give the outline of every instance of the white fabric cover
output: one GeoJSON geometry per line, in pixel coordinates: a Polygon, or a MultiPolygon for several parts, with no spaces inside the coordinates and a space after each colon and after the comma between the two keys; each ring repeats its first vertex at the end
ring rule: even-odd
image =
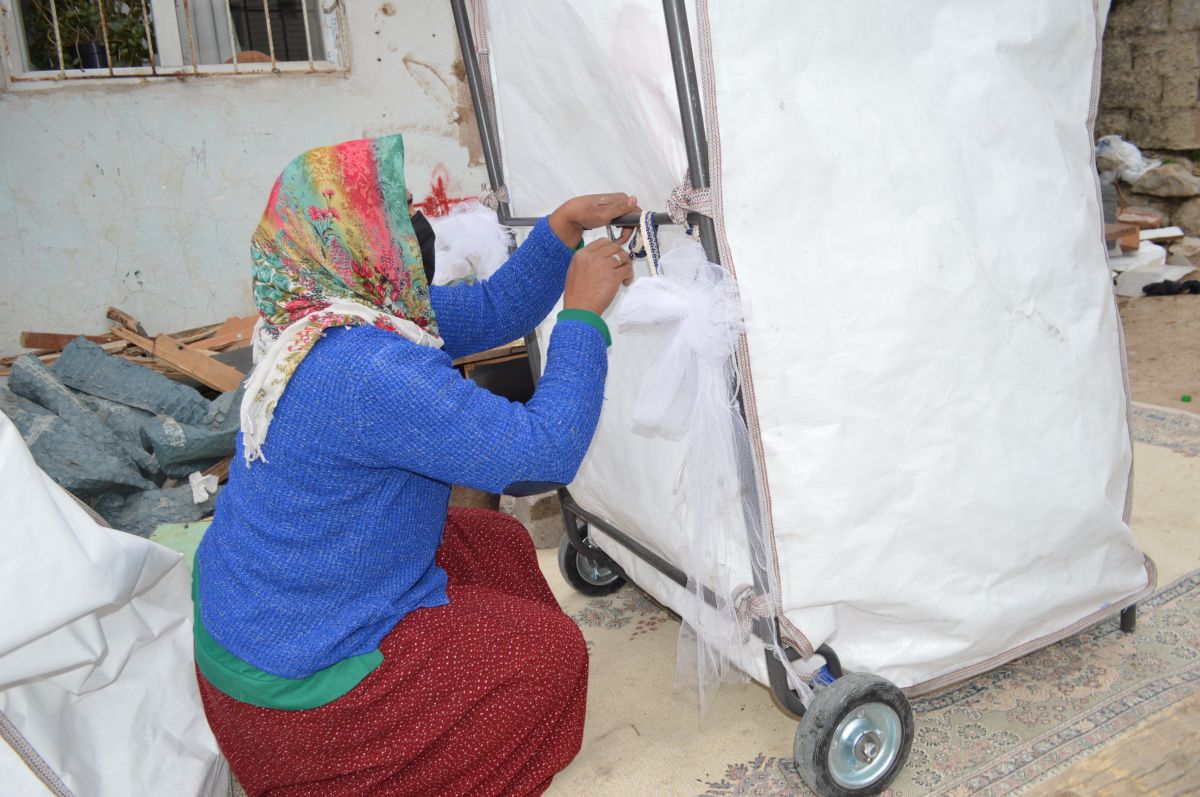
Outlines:
{"type": "MultiPolygon", "coordinates": [[[[710,4],[717,104],[706,109],[719,130],[719,222],[747,309],[750,362],[785,616],[814,646],[828,640],[849,669],[876,672],[903,686],[919,685],[1036,645],[1146,588],[1151,578],[1126,522],[1131,455],[1119,327],[1105,257],[1089,126],[1105,3],[971,0],[917,0],[894,4],[726,0],[710,4]]],[[[612,26],[610,3],[505,0],[488,4],[507,184],[522,213],[545,210],[581,190],[632,190],[663,197],[682,174],[677,121],[650,133],[593,126],[616,115],[643,119],[642,87],[670,82],[670,65],[647,51],[622,59],[609,57],[628,37],[647,48],[666,45],[660,2],[623,2],[621,12],[639,24],[612,26]],[[550,99],[568,95],[592,113],[567,118],[550,99]],[[538,164],[513,155],[536,145],[538,164]],[[580,68],[606,77],[584,81],[580,68]]],[[[682,462],[678,445],[636,436],[629,419],[656,345],[642,334],[617,334],[600,430],[572,491],[580,504],[671,559],[671,508],[682,462]]],[[[668,600],[671,583],[650,573],[642,586],[668,600]]],[[[745,533],[738,517],[714,517],[735,540],[745,533]]]]}
{"type": "MultiPolygon", "coordinates": [[[[193,668],[190,577],[180,554],[125,532],[102,528],[36,466],[15,426],[0,413],[0,607],[0,710],[77,797],[123,797],[140,794],[216,797],[227,793],[230,776],[203,714],[193,668]]],[[[49,794],[9,746],[0,741],[0,795],[49,794]]]]}

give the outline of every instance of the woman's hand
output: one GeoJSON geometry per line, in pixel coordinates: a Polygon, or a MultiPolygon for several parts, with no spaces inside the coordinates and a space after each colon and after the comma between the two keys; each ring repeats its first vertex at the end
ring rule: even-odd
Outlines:
{"type": "Polygon", "coordinates": [[[636,197],[621,193],[608,193],[580,196],[569,200],[548,216],[548,223],[557,236],[566,246],[573,248],[579,244],[583,231],[607,225],[615,218],[631,213],[640,213],[636,197]]]}
{"type": "Polygon", "coordinates": [[[629,285],[633,280],[632,260],[622,247],[630,238],[633,230],[627,228],[615,242],[605,239],[594,241],[575,253],[567,275],[564,296],[564,309],[583,309],[601,316],[608,307],[622,284],[629,285]]]}

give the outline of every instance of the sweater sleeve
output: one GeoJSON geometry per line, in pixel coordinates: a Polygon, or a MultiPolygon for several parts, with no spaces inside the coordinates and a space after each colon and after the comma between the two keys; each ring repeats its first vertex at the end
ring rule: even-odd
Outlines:
{"type": "Polygon", "coordinates": [[[402,468],[445,483],[464,485],[489,492],[523,494],[550,489],[571,482],[589,446],[599,418],[607,369],[607,348],[600,330],[584,322],[568,319],[557,323],[548,348],[546,369],[530,402],[521,404],[499,397],[461,377],[436,350],[407,346],[387,349],[377,353],[371,375],[360,384],[357,425],[364,464],[402,468]]]}
{"type": "Polygon", "coordinates": [[[547,316],[563,292],[566,275],[573,253],[553,232],[545,217],[536,223],[528,237],[503,266],[490,279],[470,285],[436,286],[431,287],[431,299],[446,352],[454,359],[508,343],[526,335],[547,316]]]}

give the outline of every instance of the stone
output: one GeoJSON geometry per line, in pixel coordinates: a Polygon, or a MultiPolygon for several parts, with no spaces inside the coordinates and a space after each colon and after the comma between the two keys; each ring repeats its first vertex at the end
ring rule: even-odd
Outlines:
{"type": "Polygon", "coordinates": [[[1179,259],[1188,260],[1195,268],[1200,268],[1200,237],[1185,237],[1180,241],[1173,244],[1169,247],[1169,252],[1172,260],[1179,259]]]}
{"type": "Polygon", "coordinates": [[[1186,235],[1200,236],[1200,198],[1196,198],[1187,201],[1180,205],[1172,215],[1172,223],[1183,229],[1186,235]]]}
{"type": "Polygon", "coordinates": [[[565,533],[559,499],[556,491],[544,494],[524,497],[502,496],[500,500],[500,511],[510,515],[519,520],[529,533],[536,549],[557,548],[565,533]]]}
{"type": "Polygon", "coordinates": [[[150,453],[136,443],[122,439],[111,429],[59,380],[55,374],[38,359],[27,354],[18,358],[12,367],[9,382],[9,389],[14,393],[37,403],[60,417],[84,436],[106,450],[122,449],[138,467],[147,470],[153,470],[153,459],[150,453]]]}
{"type": "Polygon", "coordinates": [[[1132,185],[1133,190],[1139,194],[1163,197],[1189,197],[1200,196],[1200,178],[1194,174],[1189,166],[1181,163],[1168,163],[1151,170],[1144,175],[1132,185]]]}
{"type": "Polygon", "coordinates": [[[95,344],[81,337],[71,342],[64,350],[52,369],[63,383],[75,390],[143,409],[153,414],[171,416],[184,423],[203,424],[208,412],[209,402],[193,388],[173,381],[145,367],[110,356],[95,344]]]}
{"type": "MultiPolygon", "coordinates": [[[[1171,3],[1167,0],[1140,0],[1136,2],[1114,2],[1108,16],[1106,36],[1120,38],[1130,34],[1166,32],[1171,20],[1171,3]]],[[[1188,0],[1177,0],[1177,2],[1188,2],[1188,0]]]]}
{"type": "Polygon", "coordinates": [[[1176,31],[1200,31],[1200,0],[1174,0],[1172,5],[1171,28],[1176,31]]]}

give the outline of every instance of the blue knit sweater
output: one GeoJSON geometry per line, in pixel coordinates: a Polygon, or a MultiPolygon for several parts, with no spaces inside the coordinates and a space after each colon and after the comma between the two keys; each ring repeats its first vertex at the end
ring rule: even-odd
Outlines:
{"type": "Polygon", "coordinates": [[[450,360],[515,340],[544,319],[561,294],[572,253],[542,219],[516,253],[491,279],[477,285],[432,288],[432,302],[445,346],[440,350],[419,346],[395,334],[369,326],[330,329],[298,367],[278,405],[263,450],[266,460],[246,466],[239,441],[228,484],[218,498],[215,518],[197,553],[201,618],[208,633],[228,651],[267,673],[299,679],[344,659],[376,650],[382,639],[409,611],[446,604],[446,575],[435,563],[453,483],[499,493],[511,483],[524,481],[571,482],[598,423],[607,364],[606,344],[599,329],[580,321],[559,321],[552,334],[543,377],[528,404],[509,403],[459,376],[450,360]]]}

